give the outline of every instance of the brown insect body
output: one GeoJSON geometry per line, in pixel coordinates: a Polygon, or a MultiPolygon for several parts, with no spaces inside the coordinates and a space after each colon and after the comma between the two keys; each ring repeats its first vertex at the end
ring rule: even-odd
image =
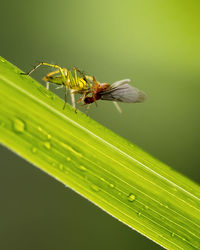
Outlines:
{"type": "Polygon", "coordinates": [[[86,104],[90,104],[100,99],[101,99],[101,95],[100,93],[104,92],[106,90],[110,87],[110,84],[104,83],[99,83],[94,79],[95,86],[92,87],[92,92],[91,90],[92,96],[86,96],[84,99],[84,103],[86,104]]]}

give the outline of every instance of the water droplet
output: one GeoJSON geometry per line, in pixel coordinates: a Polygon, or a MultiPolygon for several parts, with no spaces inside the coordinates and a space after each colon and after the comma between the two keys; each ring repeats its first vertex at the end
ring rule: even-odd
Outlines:
{"type": "Polygon", "coordinates": [[[94,191],[98,192],[100,190],[98,186],[94,185],[91,185],[91,187],[94,191]]]}
{"type": "Polygon", "coordinates": [[[114,184],[110,183],[109,186],[112,188],[114,188],[114,184]]]}
{"type": "Polygon", "coordinates": [[[132,193],[130,193],[128,197],[128,200],[131,202],[133,202],[135,199],[136,198],[134,194],[132,193]]]}
{"type": "Polygon", "coordinates": [[[4,63],[6,61],[2,58],[1,57],[0,61],[4,63]]]}
{"type": "Polygon", "coordinates": [[[71,158],[69,157],[66,158],[67,161],[71,161],[71,158]]]}
{"type": "Polygon", "coordinates": [[[145,209],[149,209],[150,208],[146,205],[145,204],[145,209]]]}
{"type": "Polygon", "coordinates": [[[50,142],[45,142],[44,144],[45,148],[50,149],[51,147],[51,146],[50,142]]]}
{"type": "Polygon", "coordinates": [[[141,216],[141,212],[138,212],[138,216],[141,216]]]}
{"type": "Polygon", "coordinates": [[[171,236],[174,237],[175,233],[172,233],[171,236]]]}
{"type": "Polygon", "coordinates": [[[87,170],[84,166],[80,165],[79,167],[82,171],[86,171],[87,170]]]}
{"type": "Polygon", "coordinates": [[[33,147],[32,149],[32,153],[36,153],[37,152],[37,148],[33,147]]]}
{"type": "Polygon", "coordinates": [[[25,127],[25,123],[23,121],[19,119],[15,119],[13,124],[13,128],[15,132],[22,133],[24,132],[25,127]]]}

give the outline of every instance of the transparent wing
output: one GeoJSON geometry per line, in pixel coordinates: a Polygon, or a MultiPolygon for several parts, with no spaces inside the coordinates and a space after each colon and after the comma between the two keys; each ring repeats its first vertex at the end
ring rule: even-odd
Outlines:
{"type": "Polygon", "coordinates": [[[132,81],[129,79],[124,79],[122,80],[114,82],[112,85],[111,84],[109,89],[113,89],[125,84],[129,83],[132,81]]]}
{"type": "Polygon", "coordinates": [[[113,101],[129,103],[134,103],[143,102],[146,98],[146,96],[144,92],[134,87],[130,86],[127,82],[128,78],[127,80],[123,80],[118,82],[113,83],[110,88],[103,92],[99,93],[101,97],[102,100],[106,100],[113,101]]]}

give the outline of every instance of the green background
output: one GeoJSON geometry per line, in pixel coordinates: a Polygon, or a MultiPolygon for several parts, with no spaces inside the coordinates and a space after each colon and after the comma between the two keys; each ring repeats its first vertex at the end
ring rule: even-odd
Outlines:
{"type": "MultiPolygon", "coordinates": [[[[200,159],[199,148],[200,136],[199,132],[200,122],[199,112],[200,104],[200,14],[200,1],[172,0],[152,0],[96,1],[89,0],[27,1],[1,1],[1,34],[0,43],[1,55],[26,72],[38,62],[43,61],[69,68],[76,66],[88,73],[95,76],[99,81],[111,83],[121,79],[128,78],[132,79],[132,85],[141,89],[147,93],[148,98],[146,102],[141,104],[121,104],[123,113],[119,114],[110,102],[99,102],[97,109],[94,104],[89,111],[89,116],[139,146],[154,156],[195,181],[200,183],[199,164],[200,159]]],[[[14,249],[18,250],[33,249],[67,249],[71,250],[84,249],[117,249],[160,249],[160,247],[103,212],[92,204],[6,149],[1,146],[0,157],[1,166],[0,177],[1,213],[0,234],[0,249],[14,249]]],[[[34,73],[33,77],[42,83],[41,77],[49,71],[44,68],[34,73]]],[[[63,98],[63,90],[57,90],[51,85],[51,89],[63,98]]]]}

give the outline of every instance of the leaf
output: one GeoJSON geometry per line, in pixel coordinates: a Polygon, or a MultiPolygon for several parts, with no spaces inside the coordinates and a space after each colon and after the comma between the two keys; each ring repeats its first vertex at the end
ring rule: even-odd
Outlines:
{"type": "Polygon", "coordinates": [[[0,57],[0,87],[1,91],[0,100],[0,139],[1,143],[15,152],[58,180],[77,192],[122,222],[166,248],[171,249],[200,249],[200,187],[185,177],[174,171],[137,147],[94,121],[79,111],[77,115],[71,105],[66,105],[66,109],[62,111],[63,101],[34,80],[28,76],[20,75],[20,70],[0,57]]]}

